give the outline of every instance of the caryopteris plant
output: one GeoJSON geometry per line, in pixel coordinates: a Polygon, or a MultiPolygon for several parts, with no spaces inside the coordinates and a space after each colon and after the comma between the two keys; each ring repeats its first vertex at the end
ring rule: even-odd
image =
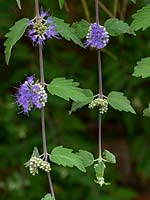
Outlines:
{"type": "MultiPolygon", "coordinates": [[[[11,52],[13,47],[20,38],[25,34],[30,40],[35,49],[38,49],[39,53],[40,78],[38,80],[36,75],[28,75],[23,83],[19,87],[15,96],[15,100],[19,108],[19,112],[29,116],[30,118],[30,111],[34,109],[35,113],[37,109],[41,111],[41,128],[43,148],[43,152],[39,153],[38,148],[35,146],[33,152],[29,160],[25,165],[33,176],[38,175],[40,170],[46,172],[48,179],[50,192],[43,197],[42,200],[55,200],[55,195],[51,178],[51,174],[53,171],[51,164],[52,163],[66,167],[75,167],[82,172],[86,172],[88,166],[92,166],[95,173],[95,177],[93,177],[93,181],[101,186],[111,184],[107,182],[107,177],[104,176],[106,168],[108,163],[116,164],[116,158],[110,151],[106,150],[102,151],[102,137],[101,120],[104,114],[106,114],[109,106],[120,111],[130,112],[135,114],[135,112],[126,96],[125,96],[123,92],[113,91],[108,94],[103,94],[102,79],[101,48],[102,49],[109,45],[109,40],[111,36],[118,36],[125,33],[135,35],[134,31],[136,31],[142,28],[145,29],[150,26],[149,21],[143,24],[142,16],[150,15],[147,11],[148,9],[150,14],[150,6],[148,5],[134,15],[133,16],[134,20],[132,23],[130,28],[128,24],[116,18],[111,18],[106,21],[104,25],[100,24],[99,1],[95,0],[95,21],[91,23],[83,19],[81,21],[73,23],[72,25],[64,22],[64,20],[50,15],[50,13],[43,8],[39,9],[40,5],[38,0],[35,0],[35,6],[33,10],[36,16],[32,19],[24,18],[19,20],[11,27],[9,32],[5,35],[6,39],[4,44],[5,48],[5,55],[6,63],[8,64],[11,56],[11,52]],[[61,144],[53,149],[51,152],[48,153],[45,128],[45,107],[47,102],[47,98],[53,98],[53,94],[67,101],[72,101],[72,105],[69,114],[85,106],[90,109],[98,109],[98,124],[99,128],[98,135],[98,156],[94,157],[93,153],[80,149],[76,152],[72,149],[66,148],[61,144]],[[47,39],[65,39],[73,42],[86,50],[87,48],[95,50],[95,57],[97,56],[98,69],[99,89],[95,95],[90,89],[83,89],[79,87],[79,83],[74,81],[73,79],[67,79],[64,77],[59,77],[55,78],[48,83],[45,82],[44,75],[43,49],[47,39]],[[49,92],[49,97],[47,94],[49,92]]],[[[141,60],[135,69],[134,76],[141,76],[144,78],[150,74],[147,66],[150,62],[150,58],[146,58],[141,60]]],[[[62,9],[65,2],[64,0],[59,0],[60,9],[62,9]]],[[[21,10],[21,4],[19,0],[16,1],[21,10]]],[[[149,108],[144,112],[149,112],[149,108]]],[[[91,1],[92,6],[94,1],[91,1]]]]}

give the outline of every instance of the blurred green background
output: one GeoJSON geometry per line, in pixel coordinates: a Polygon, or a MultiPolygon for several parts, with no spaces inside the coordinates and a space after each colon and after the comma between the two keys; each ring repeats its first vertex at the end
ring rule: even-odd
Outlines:
{"type": "MultiPolygon", "coordinates": [[[[137,113],[137,116],[127,113],[121,113],[110,108],[107,114],[104,115],[102,123],[103,137],[103,148],[107,149],[113,152],[117,158],[117,162],[116,166],[110,165],[106,171],[106,180],[112,182],[111,186],[101,188],[94,183],[94,176],[92,167],[88,169],[87,173],[83,174],[76,169],[71,169],[65,168],[52,164],[52,177],[56,194],[56,199],[61,200],[71,199],[72,200],[133,200],[150,200],[150,150],[149,145],[150,125],[150,119],[142,116],[143,109],[147,107],[150,98],[149,91],[149,79],[143,79],[132,77],[134,67],[139,60],[150,55],[150,31],[147,30],[143,32],[139,31],[136,36],[128,35],[122,35],[119,37],[111,37],[109,45],[102,53],[103,89],[105,95],[114,90],[125,92],[125,95],[129,97],[137,113]]],[[[28,170],[24,168],[24,164],[30,157],[34,146],[38,147],[42,154],[42,147],[40,125],[40,111],[32,111],[29,116],[19,115],[17,106],[14,102],[13,96],[20,82],[24,81],[26,75],[36,74],[37,79],[39,75],[38,50],[32,47],[31,43],[25,35],[14,48],[9,66],[6,66],[4,59],[4,50],[3,43],[5,39],[4,35],[13,24],[17,20],[24,17],[33,18],[34,14],[34,1],[28,0],[22,2],[22,10],[18,10],[15,0],[0,0],[0,72],[1,76],[0,83],[0,190],[0,200],[14,200],[18,199],[27,200],[34,200],[41,199],[45,194],[49,192],[47,178],[46,174],[41,174],[32,178],[28,170]]],[[[46,108],[46,125],[47,141],[49,152],[54,146],[61,145],[75,150],[82,149],[90,151],[94,153],[96,158],[98,151],[98,111],[84,108],[69,116],[68,113],[71,105],[64,101],[56,97],[49,95],[49,101],[46,108]]],[[[50,40],[45,43],[44,48],[44,59],[45,77],[47,84],[52,78],[65,76],[81,83],[81,88],[91,88],[96,95],[98,90],[97,59],[96,51],[85,50],[72,43],[63,40],[50,40]]],[[[102,0],[100,3],[100,21],[102,25],[112,15],[125,21],[130,24],[132,20],[131,15],[143,6],[149,4],[150,0],[137,0],[137,4],[133,4],[131,1],[123,0],[110,0],[106,1],[102,0]]],[[[83,0],[76,0],[66,1],[65,9],[61,10],[59,8],[58,1],[44,0],[40,2],[44,9],[50,9],[50,13],[55,16],[65,19],[66,22],[71,23],[87,17],[83,4],[83,0]]],[[[86,0],[91,21],[95,21],[94,5],[94,1],[86,0]]]]}

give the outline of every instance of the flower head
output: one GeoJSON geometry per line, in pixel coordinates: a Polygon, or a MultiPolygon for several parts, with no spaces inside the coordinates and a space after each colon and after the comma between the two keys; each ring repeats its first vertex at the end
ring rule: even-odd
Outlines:
{"type": "Polygon", "coordinates": [[[48,16],[48,12],[41,10],[40,15],[38,18],[36,17],[33,19],[29,21],[28,26],[27,36],[31,39],[34,45],[38,44],[42,44],[46,39],[50,38],[50,39],[54,37],[55,38],[59,39],[59,36],[57,32],[56,33],[56,29],[52,19],[48,16]]]}
{"type": "Polygon", "coordinates": [[[30,160],[29,167],[30,172],[33,176],[37,174],[38,174],[38,168],[46,172],[50,172],[51,168],[49,163],[48,162],[43,160],[40,158],[33,156],[33,158],[32,156],[30,160]]]}
{"type": "Polygon", "coordinates": [[[91,23],[91,25],[90,25],[88,33],[86,37],[85,47],[91,46],[92,47],[97,49],[101,49],[105,47],[107,44],[109,40],[109,36],[107,31],[106,31],[105,27],[100,25],[96,23],[91,23]]]}
{"type": "Polygon", "coordinates": [[[35,78],[34,76],[31,76],[27,77],[25,82],[19,86],[18,91],[15,96],[16,97],[16,101],[19,107],[23,109],[24,114],[27,114],[32,108],[36,108],[40,109],[45,106],[45,104],[47,101],[47,95],[42,84],[37,81],[35,83],[35,78]]]}

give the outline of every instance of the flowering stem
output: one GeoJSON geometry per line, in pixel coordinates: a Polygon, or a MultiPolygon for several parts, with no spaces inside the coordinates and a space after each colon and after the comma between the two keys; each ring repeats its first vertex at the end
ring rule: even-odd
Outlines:
{"type": "MultiPolygon", "coordinates": [[[[98,69],[99,85],[99,97],[102,98],[103,98],[102,83],[102,76],[101,61],[101,53],[99,49],[98,52],[98,69]]],[[[99,127],[98,125],[99,129],[99,135],[98,139],[99,143],[98,141],[99,145],[99,156],[101,159],[102,155],[102,151],[101,153],[102,149],[101,151],[102,147],[102,146],[101,142],[102,144],[102,138],[101,140],[102,136],[102,135],[101,131],[102,133],[101,126],[101,113],[99,113],[99,127]]],[[[96,23],[99,24],[99,8],[98,6],[99,0],[95,0],[95,5],[96,19],[96,23]]]]}
{"type": "MultiPolygon", "coordinates": [[[[41,120],[42,130],[42,134],[43,150],[43,154],[46,156],[44,156],[47,161],[47,147],[46,140],[45,125],[45,118],[44,107],[42,107],[41,112],[41,120]]],[[[39,44],[39,54],[40,70],[40,75],[41,83],[44,87],[45,83],[44,78],[44,73],[43,58],[43,48],[42,44],[39,44]]],[[[50,173],[49,172],[47,173],[48,177],[49,185],[51,194],[54,198],[55,200],[55,196],[53,187],[50,173]]],[[[37,0],[35,0],[35,6],[36,16],[38,19],[40,15],[39,12],[39,1],[37,0]]]]}

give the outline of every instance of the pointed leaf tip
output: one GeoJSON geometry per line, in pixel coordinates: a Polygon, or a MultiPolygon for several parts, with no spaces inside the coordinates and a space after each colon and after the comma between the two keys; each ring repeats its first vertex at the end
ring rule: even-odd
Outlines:
{"type": "Polygon", "coordinates": [[[11,52],[13,47],[16,43],[23,35],[26,30],[26,27],[27,29],[29,19],[25,18],[21,19],[19,21],[15,22],[14,26],[13,26],[9,29],[10,31],[6,34],[5,35],[6,39],[7,38],[5,42],[4,43],[5,49],[4,54],[5,52],[5,57],[6,63],[8,66],[11,55],[11,52]]]}
{"type": "Polygon", "coordinates": [[[136,113],[130,104],[130,101],[126,98],[128,97],[124,96],[124,93],[113,91],[109,93],[108,98],[108,103],[115,109],[121,111],[130,112],[134,114],[136,114],[136,113]]]}

